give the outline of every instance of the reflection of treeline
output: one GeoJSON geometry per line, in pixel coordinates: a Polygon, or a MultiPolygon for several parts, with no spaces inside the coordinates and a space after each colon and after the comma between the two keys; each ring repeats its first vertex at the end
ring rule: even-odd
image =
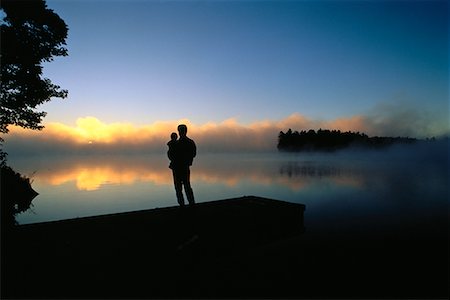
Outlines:
{"type": "Polygon", "coordinates": [[[343,175],[343,169],[333,166],[325,165],[327,166],[322,166],[294,163],[291,162],[286,164],[282,165],[279,171],[280,175],[291,177],[338,177],[343,175]]]}
{"type": "Polygon", "coordinates": [[[346,131],[348,132],[342,132],[339,130],[324,130],[320,129],[317,131],[313,130],[305,131],[292,131],[290,128],[286,133],[282,131],[279,133],[278,140],[278,149],[284,151],[312,151],[316,150],[331,151],[345,148],[350,146],[370,148],[380,148],[399,143],[402,144],[409,144],[418,141],[414,138],[404,137],[370,137],[363,133],[346,131]]]}

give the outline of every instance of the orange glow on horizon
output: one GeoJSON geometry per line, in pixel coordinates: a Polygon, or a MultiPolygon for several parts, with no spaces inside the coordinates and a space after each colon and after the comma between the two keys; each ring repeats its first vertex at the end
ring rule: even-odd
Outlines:
{"type": "Polygon", "coordinates": [[[151,124],[139,126],[129,123],[105,123],[92,116],[80,118],[76,121],[76,126],[71,126],[60,123],[48,123],[42,131],[25,130],[19,127],[11,126],[6,147],[14,147],[14,142],[19,141],[20,145],[27,144],[32,149],[44,144],[47,151],[54,149],[53,145],[60,148],[75,151],[79,149],[101,152],[107,149],[115,149],[120,152],[131,148],[149,151],[164,151],[171,132],[175,132],[178,124],[183,123],[188,125],[188,135],[194,139],[201,149],[206,150],[228,151],[239,150],[251,151],[256,150],[275,150],[279,131],[285,131],[290,128],[294,130],[316,129],[338,129],[342,131],[356,131],[365,132],[370,131],[367,120],[362,116],[337,119],[333,121],[318,121],[312,120],[298,113],[294,113],[288,117],[279,121],[264,120],[246,125],[241,124],[235,119],[231,118],[218,123],[210,122],[200,125],[195,124],[186,119],[174,121],[157,121],[151,124]]]}

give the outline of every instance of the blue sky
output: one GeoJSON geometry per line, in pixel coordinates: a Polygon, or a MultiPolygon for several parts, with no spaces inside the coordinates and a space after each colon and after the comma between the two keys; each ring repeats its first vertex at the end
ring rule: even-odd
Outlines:
{"type": "Polygon", "coordinates": [[[48,112],[45,122],[60,122],[73,125],[78,117],[93,116],[105,122],[131,122],[135,124],[146,124],[161,120],[176,120],[186,118],[195,123],[219,122],[233,117],[244,124],[265,120],[279,120],[296,113],[318,120],[330,120],[380,112],[379,107],[402,106],[427,114],[437,127],[448,127],[449,102],[448,89],[448,3],[444,1],[211,1],[116,1],[47,0],[48,6],[61,16],[69,27],[68,47],[69,55],[45,65],[45,76],[69,91],[68,99],[49,102],[40,108],[48,112]]]}

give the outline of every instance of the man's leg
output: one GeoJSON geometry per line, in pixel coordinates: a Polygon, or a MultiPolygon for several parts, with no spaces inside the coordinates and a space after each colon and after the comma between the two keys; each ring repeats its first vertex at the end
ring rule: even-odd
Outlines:
{"type": "Polygon", "coordinates": [[[190,205],[194,205],[195,203],[194,195],[193,190],[191,186],[190,179],[190,169],[188,168],[186,172],[186,175],[184,179],[184,186],[187,198],[190,205]]]}
{"type": "Polygon", "coordinates": [[[185,205],[182,190],[182,177],[179,171],[173,170],[174,188],[175,186],[176,195],[179,205],[183,207],[185,205]]]}

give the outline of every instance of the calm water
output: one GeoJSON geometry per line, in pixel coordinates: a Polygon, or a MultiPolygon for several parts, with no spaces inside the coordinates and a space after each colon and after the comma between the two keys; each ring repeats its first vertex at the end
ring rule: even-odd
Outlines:
{"type": "MultiPolygon", "coordinates": [[[[287,154],[283,153],[221,154],[199,154],[192,168],[192,183],[197,202],[203,202],[247,195],[253,195],[306,204],[305,225],[308,230],[318,230],[323,227],[332,230],[388,227],[396,224],[419,223],[434,220],[446,220],[448,216],[449,183],[448,170],[448,151],[447,144],[395,148],[387,151],[343,152],[332,154],[287,154]]],[[[39,194],[33,201],[33,208],[17,217],[19,223],[23,224],[169,206],[177,205],[171,173],[165,153],[135,156],[116,155],[106,156],[89,156],[17,157],[10,155],[8,163],[21,173],[33,177],[33,187],[39,194]]]]}
{"type": "MultiPolygon", "coordinates": [[[[258,295],[260,289],[276,295],[312,296],[326,298],[402,298],[415,299],[448,298],[448,242],[449,190],[448,145],[422,144],[408,147],[398,147],[385,151],[349,151],[332,154],[310,154],[262,153],[205,154],[200,151],[192,169],[192,184],[198,202],[223,199],[245,195],[255,195],[305,204],[304,222],[305,232],[298,237],[281,241],[243,253],[242,260],[237,256],[223,257],[212,252],[207,254],[205,261],[195,258],[180,267],[186,287],[200,283],[200,295],[206,285],[206,295],[218,295],[216,289],[228,295],[240,295],[240,282],[248,283],[251,295],[258,295]],[[223,274],[230,274],[230,279],[223,285],[223,274]]],[[[10,165],[24,174],[31,175],[34,180],[33,187],[41,194],[33,200],[33,208],[17,217],[21,224],[177,205],[171,174],[165,153],[136,156],[64,156],[19,158],[10,155],[10,165]]],[[[155,257],[136,258],[130,264],[130,258],[118,259],[119,251],[105,257],[87,244],[76,247],[94,260],[81,266],[89,266],[89,276],[81,280],[81,290],[91,287],[108,272],[112,272],[116,284],[100,280],[99,292],[117,296],[114,291],[128,295],[138,286],[137,293],[152,294],[148,284],[163,288],[159,292],[173,289],[173,265],[155,264],[155,257]],[[123,282],[121,274],[130,274],[128,282],[123,282]],[[141,275],[149,270],[150,277],[141,275]]],[[[18,270],[15,278],[27,278],[30,291],[38,290],[38,295],[52,295],[53,284],[48,285],[39,268],[47,268],[49,257],[38,253],[26,261],[31,273],[18,270]],[[38,275],[41,280],[33,280],[38,275]]],[[[79,282],[77,273],[72,273],[72,267],[64,273],[66,255],[60,257],[63,268],[54,266],[46,275],[63,274],[79,282]]],[[[70,282],[56,286],[56,294],[60,290],[74,286],[70,282]]],[[[175,259],[176,264],[191,256],[182,255],[175,259]]],[[[136,250],[120,248],[125,253],[136,250]]]]}

